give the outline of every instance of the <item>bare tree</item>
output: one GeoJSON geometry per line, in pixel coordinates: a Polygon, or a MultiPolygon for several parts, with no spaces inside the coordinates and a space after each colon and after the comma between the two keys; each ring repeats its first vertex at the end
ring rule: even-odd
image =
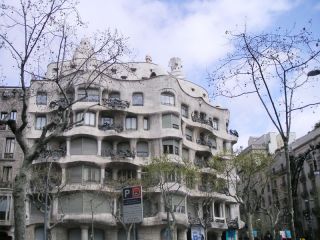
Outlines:
{"type": "Polygon", "coordinates": [[[213,71],[211,75],[211,81],[214,86],[214,93],[217,95],[233,98],[239,97],[244,95],[255,94],[258,98],[270,120],[276,128],[280,135],[284,144],[284,149],[286,161],[288,189],[288,201],[290,217],[290,225],[292,233],[292,238],[295,239],[294,212],[293,205],[290,162],[288,142],[294,114],[306,108],[315,107],[320,103],[319,99],[307,100],[311,102],[305,102],[304,99],[300,99],[299,93],[304,89],[316,87],[319,82],[315,78],[312,80],[307,77],[308,68],[311,68],[318,63],[320,53],[319,44],[319,39],[315,37],[304,27],[300,32],[295,29],[289,31],[285,31],[279,28],[276,32],[272,33],[251,34],[245,31],[239,34],[228,33],[234,46],[233,52],[223,59],[220,67],[213,71]]]}
{"type": "MultiPolygon", "coordinates": [[[[20,240],[25,239],[25,209],[26,191],[28,184],[29,168],[33,161],[44,151],[47,144],[74,124],[70,119],[72,106],[77,100],[70,99],[68,93],[69,87],[75,84],[85,70],[90,73],[86,78],[86,90],[96,81],[101,81],[100,76],[108,74],[110,68],[126,51],[124,38],[113,32],[107,31],[96,34],[92,39],[94,43],[93,47],[87,45],[86,40],[81,43],[88,48],[82,47],[72,59],[71,52],[74,48],[74,42],[77,28],[83,25],[76,8],[76,1],[71,0],[33,1],[22,0],[17,2],[3,0],[0,6],[0,26],[1,51],[8,51],[17,68],[19,83],[22,90],[21,98],[22,110],[20,115],[21,123],[11,120],[2,120],[1,123],[8,124],[24,154],[20,169],[16,177],[13,191],[14,207],[18,211],[14,211],[15,239],[20,240]],[[27,127],[32,124],[28,116],[29,101],[35,94],[27,88],[30,78],[50,81],[52,88],[59,92],[63,99],[56,102],[52,109],[50,120],[43,128],[40,137],[35,141],[27,142],[27,127]],[[55,62],[54,74],[44,75],[40,64],[48,61],[55,62]]],[[[87,97],[87,91],[83,97],[87,97]]]]}

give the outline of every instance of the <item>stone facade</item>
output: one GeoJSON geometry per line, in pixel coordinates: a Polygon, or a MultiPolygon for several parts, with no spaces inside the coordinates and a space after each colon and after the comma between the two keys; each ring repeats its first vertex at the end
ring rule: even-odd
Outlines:
{"type": "MultiPolygon", "coordinates": [[[[0,124],[0,239],[10,239],[13,235],[13,211],[12,192],[13,180],[17,170],[18,170],[23,156],[22,152],[15,140],[13,135],[8,126],[4,124],[0,124]]],[[[1,119],[11,119],[19,122],[21,109],[20,88],[18,87],[2,87],[0,90],[0,115],[1,119]]]]}
{"type": "MultiPolygon", "coordinates": [[[[48,144],[48,150],[60,153],[53,159],[62,178],[60,183],[63,187],[58,198],[53,199],[51,214],[51,223],[61,222],[51,231],[52,239],[78,239],[85,240],[90,239],[92,223],[94,227],[95,239],[125,239],[125,232],[114,216],[121,208],[121,200],[117,194],[122,182],[142,178],[144,166],[150,163],[152,158],[165,155],[177,164],[188,161],[202,169],[203,175],[209,174],[205,165],[211,156],[223,153],[227,156],[232,154],[232,146],[237,140],[237,131],[228,131],[229,117],[229,110],[211,105],[205,89],[184,79],[180,58],[173,58],[170,62],[171,72],[164,71],[148,57],[145,62],[132,62],[124,64],[114,64],[107,74],[100,74],[88,89],[88,80],[92,75],[91,67],[97,64],[97,60],[86,64],[81,75],[68,88],[68,98],[76,100],[72,107],[72,116],[73,127],[48,144]]],[[[204,198],[209,196],[214,199],[210,208],[211,221],[208,235],[210,240],[220,240],[223,233],[227,231],[229,220],[233,220],[240,224],[239,206],[233,199],[221,193],[213,192],[202,184],[196,184],[191,187],[183,186],[172,200],[177,223],[175,231],[178,240],[191,239],[190,230],[192,226],[190,220],[196,217],[194,201],[200,206],[204,198]]],[[[55,77],[57,64],[49,64],[47,71],[47,80],[37,80],[31,81],[28,113],[29,123],[27,135],[30,142],[34,141],[40,136],[42,127],[52,119],[52,110],[62,104],[60,92],[50,79],[55,77]]],[[[155,189],[144,202],[144,221],[136,226],[137,239],[146,240],[161,240],[166,226],[166,215],[160,192],[155,189]]],[[[41,239],[43,227],[43,215],[30,199],[27,209],[28,236],[32,239],[41,239]]],[[[76,51],[72,60],[63,64],[66,73],[72,73],[72,66],[80,64],[86,52],[91,52],[85,39],[76,51]]],[[[42,164],[43,160],[39,159],[33,164],[42,164]]],[[[176,175],[172,181],[178,181],[176,175]]]]}

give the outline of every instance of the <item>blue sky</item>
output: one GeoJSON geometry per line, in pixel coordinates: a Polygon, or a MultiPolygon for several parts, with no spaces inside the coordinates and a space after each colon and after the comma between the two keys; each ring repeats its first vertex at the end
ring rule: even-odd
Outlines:
{"type": "MultiPolygon", "coordinates": [[[[107,28],[116,29],[128,38],[129,47],[134,50],[128,60],[144,61],[145,55],[151,55],[153,62],[168,70],[168,62],[171,57],[178,57],[182,59],[186,78],[208,89],[207,73],[216,66],[217,60],[225,56],[232,48],[225,35],[225,30],[242,30],[245,24],[250,32],[270,31],[277,27],[290,28],[295,24],[299,27],[304,27],[311,18],[312,20],[312,29],[316,36],[320,36],[320,1],[312,0],[192,0],[185,1],[179,0],[156,1],[152,0],[90,0],[80,0],[79,11],[84,21],[88,23],[88,27],[79,34],[87,37],[94,31],[107,28]]],[[[269,131],[275,131],[275,129],[267,118],[257,99],[245,97],[237,100],[223,99],[216,99],[213,104],[229,108],[231,114],[230,127],[238,130],[240,134],[238,146],[245,146],[249,136],[257,136],[269,131]]],[[[297,136],[301,136],[311,130],[314,123],[320,119],[319,108],[303,112],[303,118],[299,117],[295,122],[292,130],[296,132],[297,136]]],[[[7,55],[0,53],[0,61],[4,72],[8,73],[9,85],[15,84],[13,71],[8,71],[5,65],[7,55]]]]}

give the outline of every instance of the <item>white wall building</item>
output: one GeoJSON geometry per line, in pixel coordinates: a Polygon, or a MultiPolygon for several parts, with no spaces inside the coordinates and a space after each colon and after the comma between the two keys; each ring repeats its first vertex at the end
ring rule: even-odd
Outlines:
{"type": "MultiPolygon", "coordinates": [[[[118,240],[125,239],[124,231],[113,215],[122,206],[115,194],[124,180],[141,178],[144,166],[148,165],[152,158],[166,154],[172,160],[178,162],[185,159],[202,168],[204,178],[207,173],[203,164],[212,156],[223,152],[227,154],[232,153],[232,146],[237,140],[237,132],[228,130],[229,118],[229,110],[211,105],[206,90],[183,77],[181,61],[178,57],[170,60],[171,71],[167,72],[157,65],[151,62],[151,58],[147,57],[145,62],[133,62],[113,65],[107,74],[100,74],[87,90],[88,79],[92,76],[91,67],[99,62],[95,60],[85,64],[82,74],[68,88],[68,97],[78,101],[72,107],[72,121],[77,124],[49,144],[48,149],[60,151],[61,155],[55,159],[57,174],[61,174],[62,194],[52,204],[52,224],[63,219],[52,231],[52,239],[60,240],[89,239],[92,223],[94,223],[95,240],[118,240]],[[94,213],[92,218],[92,208],[94,213]]],[[[210,240],[219,240],[225,236],[229,220],[234,220],[240,225],[239,206],[233,199],[221,193],[213,192],[205,184],[205,177],[202,183],[189,188],[181,188],[172,202],[179,201],[182,205],[176,209],[177,227],[176,232],[178,240],[191,239],[192,218],[196,217],[194,206],[191,202],[198,201],[200,206],[204,197],[211,196],[214,200],[210,209],[211,222],[208,235],[210,240]]],[[[29,140],[34,141],[39,137],[42,128],[49,120],[52,109],[61,97],[59,91],[50,79],[54,78],[57,72],[57,64],[53,63],[48,66],[46,75],[49,80],[33,80],[30,87],[29,117],[31,123],[28,129],[29,140]]],[[[142,223],[137,225],[137,240],[161,240],[166,224],[166,215],[159,191],[155,191],[150,199],[144,199],[144,218],[142,223]]],[[[43,230],[43,215],[34,204],[31,191],[27,215],[28,239],[41,239],[43,230]]],[[[76,51],[72,60],[63,63],[63,71],[72,76],[73,65],[82,64],[82,57],[90,51],[89,43],[85,39],[76,51]]],[[[33,163],[41,165],[41,159],[33,163]]]]}

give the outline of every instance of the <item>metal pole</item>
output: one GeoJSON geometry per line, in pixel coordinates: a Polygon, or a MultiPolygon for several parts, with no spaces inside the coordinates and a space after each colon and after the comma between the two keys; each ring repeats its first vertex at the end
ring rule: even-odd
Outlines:
{"type": "Polygon", "coordinates": [[[136,225],[137,224],[133,223],[133,240],[136,240],[136,225]]]}

